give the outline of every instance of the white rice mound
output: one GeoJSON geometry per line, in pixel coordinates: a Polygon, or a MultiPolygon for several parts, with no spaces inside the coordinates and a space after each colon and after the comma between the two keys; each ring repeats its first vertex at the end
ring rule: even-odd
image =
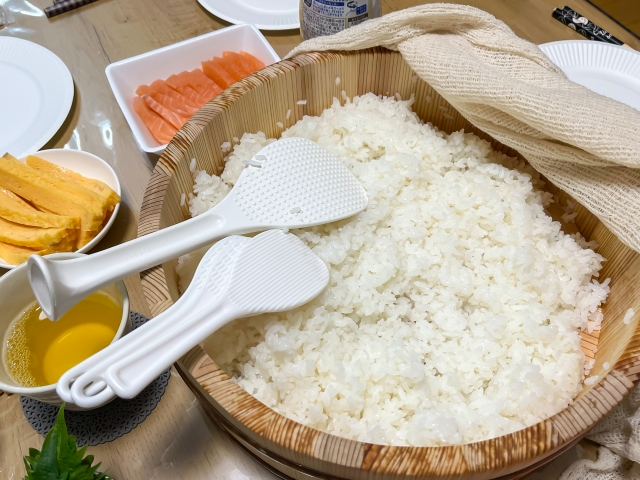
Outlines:
{"type": "MultiPolygon", "coordinates": [[[[330,285],[316,300],[294,311],[233,321],[206,341],[205,347],[214,360],[248,392],[278,412],[305,425],[348,438],[382,444],[428,446],[473,442],[505,434],[535,423],[564,409],[581,389],[584,361],[579,332],[602,315],[595,311],[608,294],[608,282],[595,282],[603,257],[582,246],[584,238],[568,235],[543,211],[553,197],[541,191],[539,175],[524,163],[492,151],[488,143],[463,131],[447,135],[422,122],[410,109],[411,102],[367,94],[341,105],[338,100],[319,117],[305,117],[281,135],[310,138],[343,159],[368,192],[369,204],[363,214],[337,223],[294,231],[331,269],[330,285]]],[[[217,204],[231,189],[246,161],[272,140],[260,134],[245,134],[230,154],[222,178],[198,172],[190,209],[194,216],[217,204]]],[[[186,288],[203,251],[180,258],[181,289],[186,288]]]]}

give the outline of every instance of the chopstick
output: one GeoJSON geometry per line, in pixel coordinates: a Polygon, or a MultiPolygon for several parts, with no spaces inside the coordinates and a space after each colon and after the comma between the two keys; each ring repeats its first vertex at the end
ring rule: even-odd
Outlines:
{"type": "Polygon", "coordinates": [[[98,0],[60,0],[51,6],[45,8],[44,11],[47,17],[50,18],[55,16],[78,8],[94,2],[98,0]]]}
{"type": "Polygon", "coordinates": [[[561,9],[556,8],[552,13],[552,17],[588,39],[630,48],[630,47],[603,29],[596,25],[580,14],[567,6],[565,6],[561,9]]]}

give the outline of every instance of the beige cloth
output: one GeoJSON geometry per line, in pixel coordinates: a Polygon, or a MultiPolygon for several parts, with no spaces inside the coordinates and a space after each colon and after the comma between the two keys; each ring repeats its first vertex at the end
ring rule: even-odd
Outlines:
{"type": "Polygon", "coordinates": [[[640,252],[640,111],[594,93],[572,82],[533,44],[516,36],[502,21],[475,7],[450,4],[427,4],[386,15],[333,35],[305,41],[290,53],[288,57],[312,51],[354,50],[380,46],[399,51],[415,72],[435,89],[473,124],[502,143],[517,150],[541,173],[584,205],[627,245],[640,252]]]}
{"type": "Polygon", "coordinates": [[[640,385],[637,385],[628,396],[589,432],[587,438],[600,444],[605,446],[615,453],[635,462],[640,463],[640,385]]]}
{"type": "Polygon", "coordinates": [[[640,480],[640,386],[639,384],[628,396],[589,432],[587,438],[604,446],[599,448],[597,461],[581,460],[571,465],[563,474],[560,480],[640,480]]]}
{"type": "Polygon", "coordinates": [[[600,447],[598,451],[598,458],[596,461],[586,460],[580,460],[571,465],[561,476],[560,480],[640,480],[640,465],[617,455],[605,447],[600,447]]]}

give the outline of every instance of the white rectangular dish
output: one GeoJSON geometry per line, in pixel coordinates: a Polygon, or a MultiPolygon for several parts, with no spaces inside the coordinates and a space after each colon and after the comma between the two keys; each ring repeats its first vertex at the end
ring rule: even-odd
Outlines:
{"type": "Polygon", "coordinates": [[[129,125],[138,144],[143,151],[160,155],[166,146],[157,142],[133,109],[132,101],[136,90],[140,85],[148,84],[159,79],[165,79],[174,74],[201,67],[201,62],[221,55],[223,51],[247,51],[267,65],[280,61],[279,57],[265,38],[254,25],[244,24],[222,29],[111,64],[106,69],[106,75],[115,97],[129,125]]]}

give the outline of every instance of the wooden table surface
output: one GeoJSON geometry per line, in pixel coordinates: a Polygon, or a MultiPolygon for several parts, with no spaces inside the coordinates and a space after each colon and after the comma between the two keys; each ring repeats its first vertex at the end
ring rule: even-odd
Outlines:
{"type": "MultiPolygon", "coordinates": [[[[146,185],[158,157],[143,153],[138,147],[109,87],[104,71],[107,64],[228,26],[225,22],[209,14],[194,0],[102,0],[49,20],[42,11],[52,0],[5,0],[17,22],[0,30],[0,35],[18,37],[41,44],[58,55],[68,66],[74,79],[76,92],[71,112],[61,129],[44,148],[68,148],[84,150],[96,154],[111,164],[117,172],[123,187],[123,204],[113,227],[98,248],[104,248],[132,239],[136,236],[138,214],[146,185]]],[[[273,475],[254,463],[208,419],[189,390],[174,371],[164,398],[146,421],[129,434],[111,443],[90,448],[89,452],[110,469],[109,473],[118,480],[156,479],[215,480],[276,479],[273,475]]],[[[583,38],[550,17],[553,7],[562,7],[560,0],[461,0],[453,3],[467,3],[486,10],[505,22],[520,36],[538,44],[558,40],[583,38]]],[[[0,395],[0,479],[21,479],[24,474],[22,459],[29,447],[40,447],[43,439],[32,429],[23,416],[18,396],[0,395]]],[[[584,0],[572,0],[572,7],[632,47],[640,50],[640,41],[627,32],[584,0]]],[[[541,470],[529,476],[528,480],[554,480],[573,461],[579,457],[580,448],[574,448],[541,470]]],[[[281,58],[301,41],[298,31],[263,32],[281,58]]],[[[133,277],[126,280],[134,310],[148,314],[138,277],[133,277]]],[[[418,0],[383,0],[383,14],[423,3],[418,0]]]]}

